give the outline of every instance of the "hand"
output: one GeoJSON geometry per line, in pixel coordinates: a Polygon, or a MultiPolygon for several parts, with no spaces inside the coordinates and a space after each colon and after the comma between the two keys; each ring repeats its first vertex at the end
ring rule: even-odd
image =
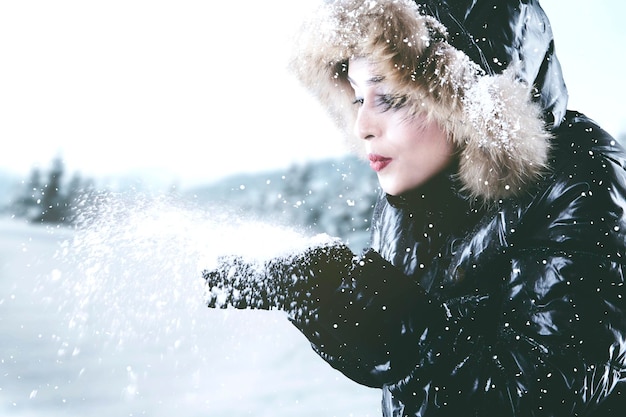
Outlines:
{"type": "Polygon", "coordinates": [[[271,310],[276,309],[287,311],[292,317],[307,314],[315,307],[320,300],[337,288],[343,276],[352,269],[353,255],[349,248],[335,240],[324,244],[310,247],[300,252],[263,261],[247,260],[238,256],[225,256],[219,258],[217,268],[202,273],[206,281],[206,302],[210,308],[227,308],[227,307],[271,310]]]}
{"type": "Polygon", "coordinates": [[[256,267],[250,262],[239,256],[222,256],[218,258],[218,266],[213,270],[207,270],[203,271],[203,277],[206,281],[205,292],[205,299],[208,307],[213,308],[226,308],[230,306],[242,309],[249,308],[272,309],[271,305],[262,304],[261,301],[267,301],[265,297],[254,297],[254,294],[261,292],[260,287],[265,280],[265,273],[258,266],[256,267]],[[257,302],[252,304],[253,298],[257,298],[257,302]]]}

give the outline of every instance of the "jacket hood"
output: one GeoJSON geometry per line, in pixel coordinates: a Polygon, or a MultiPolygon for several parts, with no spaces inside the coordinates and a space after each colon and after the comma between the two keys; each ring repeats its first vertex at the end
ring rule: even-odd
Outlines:
{"type": "Polygon", "coordinates": [[[556,128],[564,117],[567,108],[568,94],[560,64],[555,52],[554,40],[550,22],[537,0],[424,0],[417,2],[422,4],[424,12],[433,16],[448,28],[449,36],[448,40],[451,45],[461,50],[490,74],[500,73],[513,62],[519,63],[516,69],[516,77],[533,87],[533,99],[539,102],[544,113],[545,120],[556,128]]]}
{"type": "MultiPolygon", "coordinates": [[[[411,0],[338,0],[325,3],[314,17],[305,24],[296,45],[297,49],[292,67],[297,77],[320,101],[350,138],[358,107],[353,105],[354,93],[347,79],[348,62],[351,58],[366,57],[397,89],[396,94],[406,98],[411,112],[424,114],[440,123],[459,152],[459,178],[464,190],[472,197],[489,202],[521,193],[543,173],[547,164],[550,142],[549,114],[561,109],[551,89],[537,83],[534,78],[536,62],[525,62],[525,47],[514,53],[523,37],[512,39],[496,36],[483,42],[492,46],[488,51],[466,31],[461,31],[480,1],[464,2],[470,5],[462,20],[453,13],[461,13],[460,1],[455,10],[444,2],[420,5],[411,0]],[[457,25],[453,36],[439,19],[457,25]],[[493,51],[506,51],[506,57],[498,55],[493,51]],[[494,44],[500,40],[503,44],[498,48],[494,44]]],[[[528,26],[543,24],[545,30],[547,21],[525,21],[528,26]]],[[[363,144],[355,143],[353,147],[358,153],[363,144]]],[[[474,24],[478,27],[486,23],[481,21],[474,24]]],[[[537,19],[546,15],[536,13],[537,19]]]]}

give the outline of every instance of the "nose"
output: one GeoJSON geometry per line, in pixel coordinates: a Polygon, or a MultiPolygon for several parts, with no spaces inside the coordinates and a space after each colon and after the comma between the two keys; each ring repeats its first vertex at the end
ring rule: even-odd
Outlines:
{"type": "Polygon", "coordinates": [[[354,126],[354,133],[359,139],[370,140],[376,137],[379,137],[381,133],[381,124],[379,118],[379,116],[373,108],[366,103],[364,103],[359,108],[354,126]]]}

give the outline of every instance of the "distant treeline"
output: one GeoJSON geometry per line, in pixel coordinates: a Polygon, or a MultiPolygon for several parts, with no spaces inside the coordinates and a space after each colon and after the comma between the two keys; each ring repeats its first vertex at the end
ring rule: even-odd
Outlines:
{"type": "Polygon", "coordinates": [[[365,245],[369,237],[370,221],[374,204],[379,191],[377,179],[374,173],[367,164],[353,157],[347,157],[341,159],[318,161],[293,166],[285,171],[276,171],[235,176],[211,185],[194,189],[186,195],[201,204],[220,204],[245,215],[252,215],[260,219],[292,225],[307,227],[314,232],[325,233],[339,237],[356,247],[365,245]]]}
{"type": "MultiPolygon", "coordinates": [[[[233,210],[242,215],[307,228],[314,232],[324,232],[344,239],[358,246],[364,245],[368,238],[371,213],[378,190],[376,177],[366,164],[352,156],[340,159],[317,161],[294,165],[288,169],[232,176],[211,184],[183,192],[177,197],[194,202],[201,207],[218,205],[233,210]]],[[[98,196],[110,191],[98,188],[93,181],[74,172],[69,179],[61,157],[53,158],[49,170],[33,168],[27,180],[23,182],[4,210],[14,216],[31,222],[70,225],[74,224],[80,212],[102,202],[98,196]]]]}

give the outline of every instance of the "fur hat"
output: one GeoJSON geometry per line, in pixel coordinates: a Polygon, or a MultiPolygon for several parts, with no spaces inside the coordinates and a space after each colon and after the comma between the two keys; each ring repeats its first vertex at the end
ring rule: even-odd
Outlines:
{"type": "MultiPolygon", "coordinates": [[[[542,108],[531,99],[532,87],[516,79],[516,62],[500,74],[488,75],[464,53],[448,44],[446,28],[435,18],[425,15],[413,0],[335,0],[323,5],[313,19],[305,23],[299,38],[292,68],[298,78],[321,102],[339,126],[349,137],[359,109],[353,104],[354,93],[347,79],[348,60],[362,56],[370,60],[392,85],[397,87],[396,95],[407,99],[407,105],[413,114],[424,114],[445,129],[459,153],[459,178],[469,196],[488,202],[519,194],[545,170],[550,147],[550,136],[542,116],[542,108]]],[[[363,149],[363,145],[353,140],[353,150],[363,149]]]]}

